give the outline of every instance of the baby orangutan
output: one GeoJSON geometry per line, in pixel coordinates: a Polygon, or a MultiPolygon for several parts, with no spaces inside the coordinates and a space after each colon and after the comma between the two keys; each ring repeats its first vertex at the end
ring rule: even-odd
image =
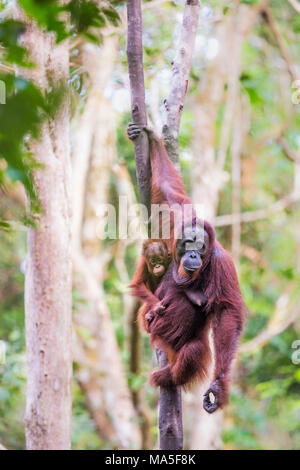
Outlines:
{"type": "Polygon", "coordinates": [[[138,315],[139,321],[145,329],[145,330],[149,332],[149,326],[151,322],[156,314],[161,314],[164,309],[164,305],[154,294],[163,276],[167,270],[171,260],[171,256],[166,242],[162,240],[155,240],[152,239],[144,241],[142,254],[140,258],[139,264],[130,286],[133,295],[139,298],[144,304],[141,308],[138,315]]]}

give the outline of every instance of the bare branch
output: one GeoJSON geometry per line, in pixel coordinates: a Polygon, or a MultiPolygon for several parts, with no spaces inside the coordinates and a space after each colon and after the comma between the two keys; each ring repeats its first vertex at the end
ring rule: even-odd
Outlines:
{"type": "Polygon", "coordinates": [[[254,211],[248,211],[243,213],[239,215],[231,214],[218,216],[215,218],[214,225],[218,227],[231,225],[238,222],[239,219],[242,222],[252,222],[263,219],[267,218],[297,203],[300,199],[300,195],[294,192],[293,192],[288,195],[277,201],[266,208],[261,209],[254,211]]]}
{"type": "Polygon", "coordinates": [[[288,48],[285,41],[271,12],[268,8],[264,8],[264,16],[266,21],[269,25],[274,35],[278,45],[281,54],[286,63],[288,71],[293,81],[297,80],[299,78],[298,75],[297,70],[294,64],[288,48]]]}
{"type": "Polygon", "coordinates": [[[277,301],[274,314],[269,321],[267,327],[262,331],[253,339],[241,345],[239,349],[239,353],[253,353],[264,346],[267,343],[275,336],[281,333],[287,329],[297,318],[299,314],[299,305],[291,304],[288,293],[283,293],[277,301]]]}
{"type": "Polygon", "coordinates": [[[299,165],[300,163],[300,155],[294,152],[290,147],[286,139],[282,136],[279,136],[277,140],[278,143],[281,147],[285,154],[288,158],[289,159],[299,165]]]}
{"type": "Polygon", "coordinates": [[[297,13],[300,13],[300,3],[296,0],[288,0],[288,1],[292,7],[296,10],[297,13]]]}
{"type": "Polygon", "coordinates": [[[163,135],[166,147],[170,158],[174,164],[178,164],[179,160],[178,143],[179,126],[184,103],[185,96],[187,91],[194,47],[198,24],[201,4],[199,0],[186,0],[185,3],[181,31],[178,45],[175,57],[172,66],[172,73],[171,90],[164,102],[166,114],[166,123],[163,127],[163,135]]]}

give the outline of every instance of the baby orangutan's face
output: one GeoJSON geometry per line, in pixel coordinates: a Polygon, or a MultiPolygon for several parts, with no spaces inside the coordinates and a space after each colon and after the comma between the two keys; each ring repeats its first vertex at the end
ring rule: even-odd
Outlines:
{"type": "Polygon", "coordinates": [[[149,272],[155,277],[158,278],[162,277],[165,273],[169,265],[170,261],[170,256],[168,252],[167,248],[164,243],[159,241],[150,243],[145,250],[145,256],[149,272]]]}

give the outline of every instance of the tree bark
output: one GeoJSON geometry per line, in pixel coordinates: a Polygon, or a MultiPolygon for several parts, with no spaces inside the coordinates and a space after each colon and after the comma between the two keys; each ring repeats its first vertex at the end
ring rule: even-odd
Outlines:
{"type": "Polygon", "coordinates": [[[188,84],[193,54],[199,19],[201,5],[199,0],[186,0],[185,2],[181,32],[174,60],[172,64],[172,74],[171,89],[169,95],[164,102],[166,114],[166,122],[163,128],[163,134],[164,140],[168,154],[172,162],[179,168],[179,153],[178,142],[180,121],[186,93],[188,88],[188,84]]]}
{"type": "MultiPolygon", "coordinates": [[[[182,413],[181,387],[174,387],[167,389],[160,387],[159,417],[160,445],[160,450],[181,450],[183,447],[183,436],[182,413]]],[[[162,350],[157,349],[156,352],[158,362],[160,367],[164,367],[168,363],[166,355],[162,350]]]]}
{"type": "MultiPolygon", "coordinates": [[[[127,7],[128,28],[127,45],[127,51],[129,74],[131,94],[131,109],[133,122],[141,126],[147,125],[147,120],[145,102],[145,92],[144,83],[143,60],[142,35],[142,23],[141,0],[127,0],[127,7]]],[[[150,214],[151,192],[151,186],[150,182],[151,176],[151,171],[149,155],[148,138],[143,131],[138,138],[134,140],[137,179],[141,204],[145,204],[150,214]]]]}
{"type": "MultiPolygon", "coordinates": [[[[67,98],[62,105],[55,120],[43,125],[40,141],[32,143],[32,150],[36,160],[45,167],[35,172],[35,186],[42,208],[37,229],[28,229],[28,252],[26,266],[25,299],[27,365],[27,397],[25,422],[27,450],[54,450],[71,449],[71,388],[72,366],[71,341],[72,309],[72,280],[70,223],[71,213],[70,195],[71,191],[70,177],[71,173],[69,141],[69,104],[67,98]]],[[[44,33],[32,22],[27,22],[27,30],[22,39],[25,45],[31,53],[31,58],[36,65],[35,69],[30,73],[30,78],[44,90],[50,87],[49,76],[56,83],[62,80],[66,83],[69,71],[69,50],[67,41],[57,46],[53,35],[44,33]]],[[[23,15],[17,6],[16,15],[23,15]]]]}

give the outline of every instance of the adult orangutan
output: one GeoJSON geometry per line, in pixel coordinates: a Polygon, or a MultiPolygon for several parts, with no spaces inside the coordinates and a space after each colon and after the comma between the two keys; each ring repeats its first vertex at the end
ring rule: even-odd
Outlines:
{"type": "MultiPolygon", "coordinates": [[[[163,303],[158,300],[154,293],[171,260],[171,252],[173,248],[174,234],[174,212],[180,212],[184,206],[188,206],[192,207],[191,199],[186,195],[183,183],[180,176],[169,159],[161,140],[148,128],[146,130],[149,136],[149,145],[150,151],[152,172],[151,185],[151,204],[169,207],[175,204],[179,206],[173,212],[169,211],[169,229],[168,238],[154,239],[147,240],[143,245],[143,249],[142,254],[139,260],[137,269],[130,285],[132,294],[140,299],[145,304],[140,311],[139,320],[148,332],[147,326],[154,314],[159,313],[164,309],[163,303]],[[158,259],[158,264],[164,268],[164,272],[159,271],[159,276],[155,275],[151,268],[151,264],[158,259]],[[170,180],[162,178],[163,174],[171,175],[170,180]],[[163,154],[164,158],[160,160],[160,154],[163,154]]],[[[140,134],[141,130],[137,125],[130,123],[127,131],[130,139],[133,140],[140,134]]],[[[160,213],[159,220],[151,220],[158,228],[158,234],[161,238],[163,234],[161,215],[160,213]]]]}
{"type": "MultiPolygon", "coordinates": [[[[205,394],[203,404],[205,410],[211,413],[228,402],[230,373],[231,365],[242,329],[244,318],[243,312],[244,306],[235,269],[230,256],[216,239],[214,229],[208,222],[199,220],[195,216],[190,220],[183,220],[181,227],[171,227],[170,247],[173,259],[166,273],[153,293],[155,300],[164,308],[160,315],[154,313],[148,325],[152,343],[164,349],[168,356],[169,364],[151,374],[151,383],[156,386],[169,387],[175,385],[185,386],[195,381],[204,378],[210,361],[210,350],[208,340],[208,333],[211,327],[213,335],[215,367],[213,380],[205,394]],[[214,394],[214,401],[210,400],[210,393],[214,394]],[[177,229],[183,236],[177,237],[177,229]]],[[[191,203],[184,190],[182,180],[170,161],[162,141],[149,132],[150,154],[152,169],[152,202],[159,204],[166,202],[170,204],[177,203],[182,205],[191,203]]],[[[130,125],[128,132],[129,138],[135,138],[142,131],[136,126],[130,125]]],[[[144,281],[135,275],[134,280],[134,292],[139,297],[139,289],[144,281]]],[[[145,317],[153,308],[153,301],[147,305],[147,301],[142,313],[145,317]]]]}

